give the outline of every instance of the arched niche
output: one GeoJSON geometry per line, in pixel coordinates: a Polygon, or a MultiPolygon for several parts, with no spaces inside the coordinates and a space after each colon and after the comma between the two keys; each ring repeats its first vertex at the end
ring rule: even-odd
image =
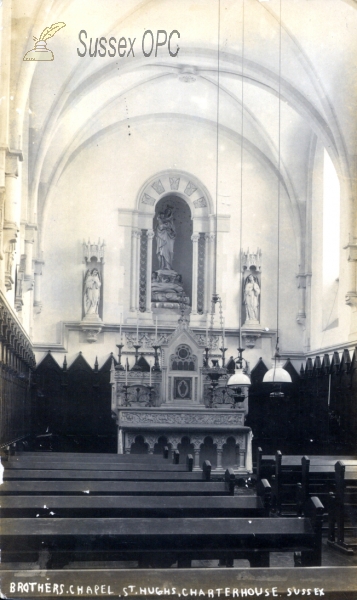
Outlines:
{"type": "Polygon", "coordinates": [[[191,217],[190,238],[184,241],[190,247],[186,250],[190,263],[189,267],[183,265],[183,258],[175,270],[179,273],[181,268],[183,278],[184,290],[190,298],[191,315],[201,315],[209,311],[213,288],[213,268],[216,230],[217,233],[229,231],[230,216],[221,214],[216,217],[211,196],[205,186],[194,175],[178,170],[166,170],[152,176],[143,184],[138,193],[135,210],[119,209],[121,225],[131,228],[130,311],[152,313],[152,272],[157,267],[155,229],[158,210],[168,202],[174,202],[181,206],[187,205],[187,216],[189,209],[191,217]],[[184,281],[188,277],[190,281],[184,281]]]}
{"type": "MultiPolygon", "coordinates": [[[[153,229],[155,236],[153,239],[152,264],[152,271],[155,277],[160,273],[161,266],[160,253],[160,243],[157,242],[157,229],[159,225],[159,219],[160,215],[166,215],[168,211],[172,214],[173,232],[173,253],[172,268],[178,275],[177,279],[182,286],[185,294],[188,298],[191,306],[192,298],[192,240],[193,228],[191,210],[188,204],[185,200],[174,194],[170,194],[163,197],[156,203],[153,221],[153,229]]],[[[155,300],[155,296],[154,289],[152,289],[152,303],[158,304],[155,300]]],[[[166,295],[170,298],[170,293],[166,295]]],[[[171,295],[176,296],[175,292],[171,295]]],[[[154,282],[151,287],[154,288],[154,282]]]]}

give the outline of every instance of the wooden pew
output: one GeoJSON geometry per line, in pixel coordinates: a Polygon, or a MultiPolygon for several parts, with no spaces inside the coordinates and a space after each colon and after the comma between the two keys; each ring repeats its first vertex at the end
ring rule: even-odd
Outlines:
{"type": "Polygon", "coordinates": [[[160,470],[168,472],[183,472],[187,471],[187,466],[182,464],[176,465],[169,463],[165,463],[161,464],[157,463],[142,462],[114,464],[85,462],[74,462],[70,463],[54,462],[49,465],[37,460],[35,461],[24,463],[10,460],[3,465],[7,469],[27,469],[31,470],[46,469],[55,470],[59,469],[74,470],[91,470],[98,469],[117,471],[131,471],[129,470],[155,471],[160,470]]]}
{"type": "MultiPolygon", "coordinates": [[[[256,467],[255,467],[257,479],[266,478],[270,480],[271,476],[275,474],[276,455],[264,455],[262,449],[258,446],[256,456],[256,467]]],[[[357,456],[337,456],[309,455],[310,464],[313,466],[331,466],[334,468],[336,461],[341,460],[347,465],[357,465],[357,456]]],[[[301,455],[282,455],[281,460],[281,464],[283,468],[289,468],[292,470],[300,470],[301,462],[301,455]]]]}
{"type": "Polygon", "coordinates": [[[241,558],[247,559],[252,567],[269,567],[269,552],[295,552],[296,563],[303,566],[321,566],[321,520],[323,508],[318,498],[311,498],[307,504],[304,518],[174,518],[170,519],[154,518],[115,518],[51,519],[11,518],[2,520],[2,562],[31,560],[35,554],[46,548],[52,554],[46,568],[63,566],[72,560],[138,560],[141,566],[160,567],[169,567],[177,561],[179,567],[189,567],[192,560],[210,560],[231,561],[241,558]]]}
{"type": "Polygon", "coordinates": [[[119,454],[111,452],[108,453],[104,452],[50,452],[38,450],[34,451],[29,450],[21,451],[16,450],[14,453],[17,456],[41,456],[45,458],[50,458],[54,456],[61,456],[69,458],[86,458],[94,459],[105,456],[104,457],[108,456],[113,458],[118,457],[120,458],[125,456],[127,457],[129,456],[138,458],[142,456],[157,459],[163,458],[168,459],[170,456],[170,450],[168,446],[164,446],[162,452],[158,454],[119,454]]]}
{"type": "MultiPolygon", "coordinates": [[[[179,472],[193,469],[193,458],[191,454],[186,457],[186,464],[179,464],[176,462],[172,463],[163,459],[156,460],[132,461],[127,460],[123,461],[119,460],[113,461],[94,461],[83,458],[79,460],[71,460],[61,461],[58,453],[54,460],[48,461],[35,457],[31,458],[27,457],[26,458],[15,456],[10,458],[3,464],[6,469],[23,469],[37,470],[42,469],[53,470],[57,469],[76,470],[121,470],[137,470],[154,471],[158,470],[179,472]]],[[[174,458],[176,461],[177,454],[174,458]]]]}
{"type": "Polygon", "coordinates": [[[77,461],[81,460],[99,462],[130,462],[134,461],[143,462],[147,461],[152,462],[161,462],[164,460],[170,461],[170,456],[172,456],[172,461],[179,459],[179,452],[176,451],[171,454],[169,449],[166,445],[163,450],[162,454],[118,454],[110,453],[56,452],[33,452],[29,451],[19,452],[12,451],[12,452],[5,448],[3,449],[2,458],[4,459],[16,456],[16,457],[25,461],[26,460],[40,459],[44,461],[77,461]]]}
{"type": "MultiPolygon", "coordinates": [[[[301,514],[302,508],[309,497],[314,496],[318,496],[326,508],[327,506],[330,492],[332,488],[334,477],[334,463],[332,457],[310,457],[304,456],[297,461],[297,457],[287,456],[283,456],[281,452],[277,451],[274,462],[264,466],[259,465],[262,456],[261,449],[258,449],[257,459],[258,463],[259,473],[271,472],[272,465],[274,468],[274,474],[269,477],[272,488],[272,508],[279,514],[291,515],[292,514],[301,514]]],[[[357,460],[349,457],[346,469],[353,471],[357,470],[357,460]]]]}
{"type": "Polygon", "coordinates": [[[15,452],[15,455],[22,458],[27,458],[40,457],[46,460],[57,459],[54,457],[61,457],[65,460],[80,459],[78,458],[84,457],[95,460],[97,459],[101,461],[104,460],[133,460],[137,459],[139,460],[143,459],[158,460],[169,459],[170,452],[168,447],[166,446],[161,454],[151,454],[147,453],[143,454],[125,454],[109,453],[65,452],[49,452],[33,451],[15,452]]]}
{"type": "Polygon", "coordinates": [[[92,470],[95,468],[102,470],[148,470],[183,471],[188,470],[192,471],[193,467],[193,458],[190,453],[186,458],[186,466],[178,464],[180,456],[178,451],[173,452],[172,463],[167,459],[168,455],[168,448],[165,447],[163,457],[158,457],[154,455],[114,455],[110,454],[106,455],[98,454],[93,455],[72,453],[71,454],[59,453],[50,453],[44,458],[41,453],[30,453],[17,456],[8,457],[4,464],[7,469],[29,469],[33,470],[44,469],[50,470],[59,469],[83,470],[84,469],[92,470]]]}
{"type": "Polygon", "coordinates": [[[264,478],[270,480],[271,476],[275,473],[275,456],[263,456],[263,451],[261,447],[258,447],[256,454],[256,463],[255,470],[258,481],[264,478]]]}
{"type": "Polygon", "coordinates": [[[301,467],[288,465],[283,466],[282,461],[283,457],[281,452],[277,451],[275,458],[275,474],[271,477],[272,495],[272,509],[278,513],[276,514],[297,515],[296,484],[301,482],[301,467]]]}
{"type": "Polygon", "coordinates": [[[97,496],[93,495],[69,496],[5,496],[0,498],[0,510],[1,518],[85,518],[92,517],[101,518],[105,517],[126,518],[176,518],[180,517],[203,518],[218,518],[257,517],[269,516],[271,496],[270,484],[263,479],[256,496],[160,496],[159,500],[154,496],[97,496]]]}
{"type": "MultiPolygon", "coordinates": [[[[303,457],[301,462],[302,466],[301,484],[297,484],[297,498],[298,512],[301,513],[301,508],[310,496],[318,495],[325,507],[327,512],[329,512],[329,503],[331,499],[331,492],[335,492],[335,464],[319,465],[311,465],[311,460],[307,457],[303,457]]],[[[353,461],[349,461],[345,466],[346,471],[352,479],[357,472],[357,466],[353,461]]]]}
{"type": "Polygon", "coordinates": [[[51,495],[73,495],[84,494],[107,495],[156,495],[160,496],[169,495],[202,495],[206,496],[234,494],[235,476],[233,469],[227,469],[224,482],[200,481],[164,481],[125,481],[69,480],[53,480],[49,481],[43,480],[25,480],[5,481],[0,487],[0,496],[17,494],[42,496],[51,495]]]}
{"type": "Polygon", "coordinates": [[[346,466],[343,461],[338,461],[335,466],[335,490],[330,499],[329,514],[329,522],[328,545],[346,554],[354,554],[354,548],[356,547],[357,521],[357,472],[352,472],[346,473],[346,466]],[[353,532],[354,539],[349,539],[348,543],[345,542],[346,534],[352,535],[353,532]]]}
{"type": "Polygon", "coordinates": [[[201,471],[192,472],[193,457],[189,455],[187,458],[187,471],[139,470],[135,470],[135,463],[132,470],[97,470],[51,469],[40,469],[36,470],[26,469],[6,469],[3,477],[4,481],[27,480],[32,480],[41,481],[46,480],[50,481],[61,480],[78,480],[91,481],[95,480],[112,481],[195,481],[210,481],[211,477],[211,463],[205,460],[201,471]]]}

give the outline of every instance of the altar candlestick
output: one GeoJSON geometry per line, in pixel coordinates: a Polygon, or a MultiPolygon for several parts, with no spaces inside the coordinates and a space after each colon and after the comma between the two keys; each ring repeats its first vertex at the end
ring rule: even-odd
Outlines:
{"type": "Polygon", "coordinates": [[[207,312],[206,328],[206,347],[208,347],[208,335],[209,319],[209,315],[207,312]]]}
{"type": "Polygon", "coordinates": [[[150,388],[152,384],[152,375],[151,366],[151,362],[149,362],[149,367],[150,373],[149,384],[150,388]]]}
{"type": "Polygon", "coordinates": [[[223,317],[222,335],[222,346],[224,349],[225,345],[225,321],[223,317]]]}
{"type": "Polygon", "coordinates": [[[138,345],[139,343],[139,313],[137,310],[137,318],[136,335],[136,341],[138,345]]]}
{"type": "Polygon", "coordinates": [[[126,358],[125,374],[125,384],[127,387],[128,383],[128,361],[126,358]]]}
{"type": "Polygon", "coordinates": [[[122,313],[120,313],[120,342],[122,342],[122,313]]]}
{"type": "Polygon", "coordinates": [[[156,315],[155,324],[155,343],[157,343],[158,339],[158,320],[156,315]]]}

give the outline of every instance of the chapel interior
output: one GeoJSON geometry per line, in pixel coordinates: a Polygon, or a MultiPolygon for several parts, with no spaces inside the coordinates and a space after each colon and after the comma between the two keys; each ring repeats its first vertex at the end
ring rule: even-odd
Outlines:
{"type": "Polygon", "coordinates": [[[271,455],[356,455],[357,399],[357,229],[356,210],[357,4],[355,0],[111,0],[99,3],[80,0],[4,0],[0,5],[0,346],[1,450],[15,444],[37,451],[126,454],[161,454],[165,446],[194,457],[194,470],[208,460],[219,475],[227,466],[244,475],[252,473],[258,446],[271,455]],[[24,58],[45,28],[56,23],[65,23],[46,43],[54,59],[24,58]],[[115,37],[116,55],[104,55],[98,41],[115,37]],[[118,39],[127,39],[126,51],[119,57],[118,39]]]}

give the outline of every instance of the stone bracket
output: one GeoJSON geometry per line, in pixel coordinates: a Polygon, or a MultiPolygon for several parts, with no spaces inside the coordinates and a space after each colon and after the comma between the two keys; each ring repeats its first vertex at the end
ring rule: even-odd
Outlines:
{"type": "Polygon", "coordinates": [[[86,334],[88,343],[92,343],[97,342],[98,336],[101,332],[103,328],[103,323],[101,319],[95,314],[91,315],[88,315],[81,321],[80,326],[83,332],[86,334]]]}
{"type": "Polygon", "coordinates": [[[345,300],[346,304],[352,307],[353,311],[356,311],[357,307],[357,292],[353,291],[349,291],[345,296],[345,300]]]}
{"type": "Polygon", "coordinates": [[[250,349],[254,348],[257,341],[261,336],[261,334],[257,332],[253,331],[247,331],[243,332],[242,330],[242,337],[244,340],[245,347],[250,349]]]}

